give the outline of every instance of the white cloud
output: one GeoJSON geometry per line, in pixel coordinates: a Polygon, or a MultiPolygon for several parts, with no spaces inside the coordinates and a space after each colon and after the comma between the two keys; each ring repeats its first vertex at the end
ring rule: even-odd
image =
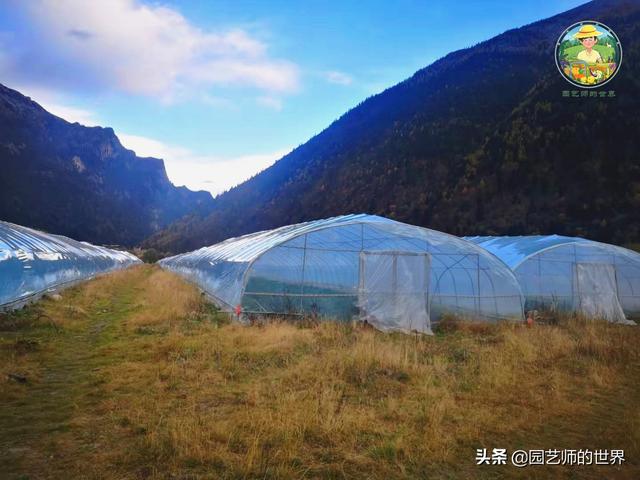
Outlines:
{"type": "Polygon", "coordinates": [[[203,103],[213,107],[229,110],[238,110],[238,106],[230,99],[225,97],[211,95],[204,93],[200,99],[203,103]]]}
{"type": "Polygon", "coordinates": [[[71,123],[77,122],[86,126],[98,126],[100,123],[96,113],[81,107],[70,105],[57,93],[44,88],[18,85],[20,86],[10,86],[24,95],[29,97],[49,112],[71,123]]]}
{"type": "Polygon", "coordinates": [[[353,82],[353,78],[349,75],[343,72],[335,71],[329,71],[325,73],[325,77],[328,82],[341,85],[349,85],[353,82]]]}
{"type": "Polygon", "coordinates": [[[49,112],[72,123],[77,122],[85,126],[99,126],[95,113],[84,109],[60,104],[50,103],[44,103],[38,102],[49,112]]]}
{"type": "Polygon", "coordinates": [[[269,96],[261,96],[256,99],[257,103],[262,106],[276,111],[281,111],[283,107],[282,101],[280,98],[269,96]]]}
{"type": "Polygon", "coordinates": [[[299,68],[289,61],[273,58],[268,53],[266,44],[240,29],[221,31],[204,30],[192,24],[175,9],[157,4],[145,5],[136,0],[34,0],[22,3],[16,2],[26,13],[30,23],[20,39],[16,37],[13,62],[2,61],[0,74],[18,77],[32,77],[39,80],[61,83],[70,88],[79,83],[104,88],[115,88],[128,93],[145,95],[171,101],[197,91],[205,91],[213,86],[246,86],[269,92],[290,93],[299,87],[299,68]]]}
{"type": "Polygon", "coordinates": [[[124,146],[135,151],[138,156],[150,156],[164,159],[169,179],[176,185],[185,185],[193,190],[207,190],[216,195],[237,185],[270,166],[276,161],[291,151],[291,147],[272,152],[231,157],[224,157],[199,155],[184,147],[167,144],[158,140],[142,136],[122,134],[117,135],[124,146]]]}

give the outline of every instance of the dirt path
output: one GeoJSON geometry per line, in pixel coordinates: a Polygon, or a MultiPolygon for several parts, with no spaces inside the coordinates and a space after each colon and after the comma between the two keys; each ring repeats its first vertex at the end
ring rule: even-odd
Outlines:
{"type": "MultiPolygon", "coordinates": [[[[88,300],[79,293],[83,286],[62,292],[62,301],[46,300],[24,311],[17,320],[27,325],[36,318],[36,325],[14,331],[0,331],[1,346],[14,362],[14,368],[27,376],[27,382],[23,384],[13,381],[1,382],[0,392],[3,403],[0,409],[0,478],[32,478],[20,474],[26,471],[39,472],[35,478],[57,478],[56,471],[64,472],[69,463],[74,461],[74,455],[64,449],[71,437],[81,433],[74,422],[77,412],[95,409],[103,398],[100,368],[113,360],[99,349],[118,334],[118,325],[132,312],[136,310],[135,299],[140,290],[140,284],[149,273],[141,270],[137,275],[128,275],[123,283],[102,283],[106,288],[91,305],[76,306],[88,300]]],[[[89,433],[82,443],[89,449],[101,447],[96,441],[100,433],[89,429],[89,433]]],[[[12,368],[5,364],[5,374],[12,368]]]]}

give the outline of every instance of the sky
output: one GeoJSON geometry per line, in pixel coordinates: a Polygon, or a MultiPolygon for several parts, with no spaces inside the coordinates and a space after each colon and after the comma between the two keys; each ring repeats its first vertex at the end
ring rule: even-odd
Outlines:
{"type": "Polygon", "coordinates": [[[112,127],[123,145],[140,155],[163,158],[171,182],[197,190],[207,190],[216,195],[253,176],[328,126],[331,122],[363,100],[399,82],[448,53],[481,42],[507,30],[540,20],[580,5],[585,0],[506,0],[340,1],[224,0],[208,1],[81,0],[0,0],[0,83],[31,97],[51,112],[71,122],[112,127]]]}

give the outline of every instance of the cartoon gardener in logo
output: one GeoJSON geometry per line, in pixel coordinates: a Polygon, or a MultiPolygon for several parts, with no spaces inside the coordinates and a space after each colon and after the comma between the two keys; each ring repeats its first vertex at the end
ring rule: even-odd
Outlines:
{"type": "Polygon", "coordinates": [[[577,54],[577,59],[581,60],[589,64],[602,63],[603,61],[599,52],[593,48],[598,40],[598,36],[602,35],[602,32],[598,31],[594,25],[586,24],[580,28],[580,30],[573,36],[578,39],[585,49],[581,51],[577,54]]]}
{"type": "Polygon", "coordinates": [[[592,88],[603,85],[612,79],[619,70],[622,57],[622,52],[619,39],[609,27],[597,21],[583,21],[567,27],[557,40],[555,53],[557,67],[566,80],[574,85],[585,88],[592,88]]]}

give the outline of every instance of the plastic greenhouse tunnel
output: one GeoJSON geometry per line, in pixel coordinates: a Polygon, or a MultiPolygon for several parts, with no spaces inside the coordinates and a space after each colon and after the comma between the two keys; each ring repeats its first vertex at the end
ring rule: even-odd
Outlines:
{"type": "Polygon", "coordinates": [[[61,288],[82,280],[88,279],[100,274],[127,267],[136,263],[141,263],[139,259],[130,253],[111,249],[73,240],[63,236],[49,234],[22,226],[0,221],[0,311],[19,307],[48,291],[61,288]]]}
{"type": "Polygon", "coordinates": [[[621,247],[579,238],[552,235],[546,236],[494,237],[466,237],[471,241],[493,253],[511,267],[520,283],[525,299],[526,310],[543,309],[557,311],[575,311],[594,318],[603,318],[613,322],[634,324],[630,319],[640,318],[640,254],[621,247]]]}
{"type": "Polygon", "coordinates": [[[493,255],[472,243],[448,234],[406,224],[377,216],[359,214],[314,221],[251,234],[162,260],[160,265],[179,274],[195,283],[226,311],[241,311],[243,315],[288,315],[322,317],[345,321],[355,319],[363,320],[382,330],[431,332],[431,326],[448,313],[490,321],[505,320],[521,320],[523,316],[523,299],[517,280],[508,267],[493,255]]]}

